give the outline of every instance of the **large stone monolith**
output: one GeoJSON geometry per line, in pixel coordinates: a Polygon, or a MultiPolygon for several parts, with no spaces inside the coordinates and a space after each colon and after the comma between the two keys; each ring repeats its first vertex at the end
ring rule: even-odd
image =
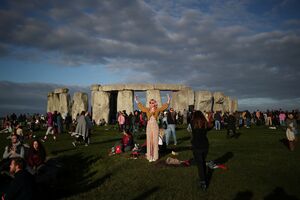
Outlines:
{"type": "Polygon", "coordinates": [[[212,105],[212,93],[208,91],[195,91],[195,101],[194,108],[195,110],[199,110],[203,112],[206,111],[211,111],[212,105]]]}
{"type": "Polygon", "coordinates": [[[69,112],[70,114],[70,95],[67,93],[60,93],[59,96],[60,106],[58,112],[59,112],[63,115],[61,116],[66,116],[69,112]]]}
{"type": "Polygon", "coordinates": [[[152,99],[156,100],[159,108],[160,106],[161,108],[162,103],[161,99],[160,92],[159,90],[147,90],[146,93],[146,101],[145,106],[148,107],[149,107],[149,101],[152,99]]]}
{"type": "Polygon", "coordinates": [[[194,94],[193,90],[189,89],[184,89],[186,90],[182,90],[175,92],[173,92],[171,98],[170,107],[172,107],[176,112],[180,112],[182,114],[188,110],[189,106],[190,105],[194,105],[194,94]]]}
{"type": "Polygon", "coordinates": [[[117,102],[117,111],[121,111],[126,110],[126,113],[129,114],[131,112],[133,112],[133,91],[129,90],[125,90],[121,91],[118,91],[117,102]]]}
{"type": "Polygon", "coordinates": [[[53,109],[54,106],[53,103],[54,105],[54,93],[53,92],[49,92],[47,98],[47,112],[53,112],[54,111],[54,107],[53,109]]]}
{"type": "Polygon", "coordinates": [[[53,112],[56,111],[60,112],[59,111],[60,107],[60,102],[59,93],[53,93],[53,105],[52,109],[53,107],[53,112]]]}
{"type": "Polygon", "coordinates": [[[92,119],[97,123],[95,124],[99,124],[101,119],[103,119],[107,122],[109,122],[109,115],[110,109],[109,104],[110,94],[109,92],[99,91],[93,91],[92,96],[93,100],[92,109],[92,119]]]}
{"type": "Polygon", "coordinates": [[[224,93],[220,92],[215,92],[213,93],[214,101],[214,108],[213,108],[215,112],[218,111],[224,112],[225,110],[225,97],[224,93]]]}
{"type": "Polygon", "coordinates": [[[80,92],[75,92],[73,96],[72,107],[72,118],[75,119],[76,119],[77,114],[79,114],[79,116],[82,111],[88,111],[88,95],[86,93],[80,92]]]}
{"type": "Polygon", "coordinates": [[[234,112],[238,111],[238,100],[236,99],[231,99],[231,106],[232,112],[234,112]]]}

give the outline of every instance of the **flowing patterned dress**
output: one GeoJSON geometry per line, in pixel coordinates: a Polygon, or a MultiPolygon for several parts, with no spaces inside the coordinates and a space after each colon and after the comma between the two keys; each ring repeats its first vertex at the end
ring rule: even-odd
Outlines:
{"type": "Polygon", "coordinates": [[[140,103],[138,103],[138,107],[141,111],[146,113],[148,121],[146,129],[147,141],[147,159],[150,160],[155,161],[159,158],[158,149],[158,140],[159,128],[157,122],[157,120],[159,113],[167,109],[169,104],[166,103],[162,105],[163,106],[155,110],[155,112],[150,112],[150,109],[146,107],[145,107],[140,103]]]}

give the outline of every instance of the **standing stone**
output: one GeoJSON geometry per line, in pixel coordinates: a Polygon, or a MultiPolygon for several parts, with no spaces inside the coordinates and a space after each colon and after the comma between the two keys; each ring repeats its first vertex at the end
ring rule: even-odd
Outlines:
{"type": "Polygon", "coordinates": [[[238,111],[238,100],[236,99],[232,99],[231,102],[231,106],[232,112],[234,112],[238,111]]]}
{"type": "Polygon", "coordinates": [[[56,111],[60,112],[59,111],[60,107],[60,102],[59,93],[53,93],[53,105],[52,109],[53,107],[53,112],[56,111]]]}
{"type": "Polygon", "coordinates": [[[224,93],[220,92],[214,92],[213,97],[214,95],[214,111],[217,112],[215,111],[220,111],[224,112],[225,110],[224,105],[225,101],[225,97],[224,93]]]}
{"type": "Polygon", "coordinates": [[[67,113],[70,113],[70,95],[67,93],[60,93],[59,96],[60,106],[58,112],[59,112],[63,115],[61,116],[66,116],[67,113]]]}
{"type": "Polygon", "coordinates": [[[93,111],[92,115],[92,119],[99,125],[101,119],[103,119],[107,122],[109,122],[109,115],[110,111],[109,104],[110,94],[109,92],[99,91],[93,91],[92,96],[92,97],[94,100],[92,106],[93,111]]]}
{"type": "Polygon", "coordinates": [[[170,105],[176,112],[180,112],[182,114],[188,110],[189,106],[190,105],[194,105],[194,93],[189,89],[184,89],[186,90],[182,90],[175,92],[173,92],[172,95],[170,105]],[[191,98],[193,99],[190,99],[191,98]]]}
{"type": "Polygon", "coordinates": [[[54,93],[53,92],[49,92],[47,98],[47,112],[52,112],[55,110],[53,109],[54,105],[53,107],[54,101],[54,93]]]}
{"type": "Polygon", "coordinates": [[[195,110],[199,110],[203,112],[206,111],[211,111],[212,103],[212,93],[208,91],[195,91],[195,103],[194,108],[195,110]]]}
{"type": "Polygon", "coordinates": [[[231,100],[229,96],[224,96],[223,108],[223,112],[231,112],[231,100]]]}
{"type": "Polygon", "coordinates": [[[126,110],[126,113],[129,114],[131,112],[133,112],[133,91],[129,90],[125,90],[121,91],[118,91],[117,102],[117,111],[121,111],[126,110]]]}
{"type": "Polygon", "coordinates": [[[152,99],[156,100],[158,105],[158,108],[161,107],[162,103],[161,99],[160,92],[159,90],[147,90],[146,93],[146,101],[145,106],[148,107],[149,107],[149,101],[152,99]]]}
{"type": "Polygon", "coordinates": [[[77,114],[79,114],[79,116],[82,111],[87,111],[88,109],[88,95],[85,93],[79,92],[75,92],[73,96],[72,113],[72,118],[75,119],[76,119],[77,114]]]}

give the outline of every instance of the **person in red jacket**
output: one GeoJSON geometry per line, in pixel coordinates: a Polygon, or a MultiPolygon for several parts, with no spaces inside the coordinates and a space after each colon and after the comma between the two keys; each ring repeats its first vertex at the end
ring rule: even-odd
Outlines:
{"type": "Polygon", "coordinates": [[[133,137],[129,130],[130,129],[125,129],[127,130],[124,130],[122,139],[121,143],[122,141],[122,151],[125,152],[131,151],[131,150],[134,146],[133,137]]]}
{"type": "Polygon", "coordinates": [[[40,141],[39,140],[35,140],[31,143],[30,147],[27,160],[28,165],[29,169],[29,171],[33,174],[37,173],[41,166],[44,165],[46,157],[46,153],[44,148],[40,141]]]}

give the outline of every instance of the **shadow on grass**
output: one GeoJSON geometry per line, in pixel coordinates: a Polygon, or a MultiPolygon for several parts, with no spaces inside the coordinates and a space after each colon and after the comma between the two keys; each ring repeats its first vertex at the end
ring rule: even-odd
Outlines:
{"type": "Polygon", "coordinates": [[[215,159],[214,160],[215,163],[218,164],[224,164],[230,160],[232,157],[233,159],[234,154],[231,152],[226,152],[225,154],[215,159]]]}
{"type": "Polygon", "coordinates": [[[251,200],[253,196],[253,192],[248,190],[242,192],[238,192],[233,200],[251,200]]]}
{"type": "Polygon", "coordinates": [[[241,132],[236,132],[233,137],[233,138],[237,139],[241,136],[241,132]]]}
{"type": "Polygon", "coordinates": [[[159,190],[159,187],[157,186],[155,187],[154,187],[146,191],[134,198],[131,200],[138,200],[145,199],[151,195],[152,194],[159,190]]]}
{"type": "Polygon", "coordinates": [[[60,163],[62,163],[62,166],[56,178],[55,185],[50,189],[42,188],[47,191],[43,191],[45,195],[49,199],[57,199],[64,198],[76,195],[93,189],[100,186],[108,179],[110,178],[112,174],[108,173],[96,180],[93,179],[93,176],[98,172],[94,171],[90,171],[89,166],[97,161],[99,157],[96,158],[92,156],[86,156],[80,153],[76,153],[78,154],[61,156],[57,158],[60,163]]]}
{"type": "Polygon", "coordinates": [[[298,200],[300,199],[295,196],[291,195],[289,195],[287,194],[284,189],[280,187],[276,187],[270,194],[264,197],[264,200],[298,200]]]}
{"type": "MultiPolygon", "coordinates": [[[[219,157],[213,160],[215,162],[213,163],[220,164],[224,164],[228,162],[232,157],[233,159],[234,154],[231,152],[226,152],[226,153],[219,157]]],[[[211,182],[214,170],[209,168],[208,169],[207,177],[208,185],[209,187],[210,182],[211,182]]]]}
{"type": "Polygon", "coordinates": [[[122,136],[119,137],[121,138],[116,138],[108,140],[96,142],[93,142],[89,145],[96,145],[108,143],[119,141],[121,141],[122,136]]]}
{"type": "Polygon", "coordinates": [[[186,137],[178,138],[177,140],[177,144],[179,144],[183,143],[183,142],[191,139],[191,136],[184,136],[186,137]]]}
{"type": "MultiPolygon", "coordinates": [[[[55,155],[66,152],[76,149],[73,147],[72,148],[57,150],[51,151],[51,154],[55,155]]],[[[72,145],[71,143],[70,145],[72,145]]]]}
{"type": "Polygon", "coordinates": [[[285,138],[283,138],[278,141],[281,142],[288,150],[289,148],[289,141],[285,138]]]}

